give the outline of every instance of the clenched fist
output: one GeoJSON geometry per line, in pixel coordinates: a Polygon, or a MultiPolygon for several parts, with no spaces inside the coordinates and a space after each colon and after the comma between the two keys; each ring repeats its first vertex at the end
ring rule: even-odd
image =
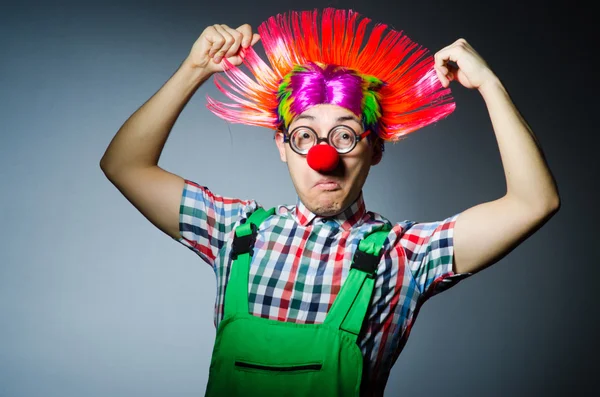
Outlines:
{"type": "Polygon", "coordinates": [[[191,66],[197,68],[203,69],[210,74],[223,71],[225,65],[221,62],[225,58],[235,66],[241,65],[243,59],[240,50],[254,45],[259,39],[259,35],[252,32],[251,26],[247,24],[242,25],[235,30],[224,24],[216,24],[206,28],[193,45],[188,57],[191,66]]]}
{"type": "Polygon", "coordinates": [[[466,40],[461,38],[450,45],[438,51],[434,56],[435,64],[435,68],[438,78],[444,87],[448,87],[451,81],[457,81],[463,86],[470,89],[481,89],[485,83],[492,81],[497,81],[496,77],[484,60],[466,40]]]}

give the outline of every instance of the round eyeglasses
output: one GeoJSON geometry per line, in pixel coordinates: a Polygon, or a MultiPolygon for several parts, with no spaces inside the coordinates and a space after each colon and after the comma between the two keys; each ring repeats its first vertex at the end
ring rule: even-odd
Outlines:
{"type": "Polygon", "coordinates": [[[310,149],[314,146],[324,142],[335,148],[338,153],[343,154],[348,153],[354,149],[359,141],[369,135],[370,129],[359,135],[350,127],[345,125],[339,125],[332,128],[328,133],[326,138],[319,137],[315,130],[307,126],[299,126],[295,128],[287,134],[284,133],[284,142],[289,144],[293,151],[301,155],[306,155],[310,149]]]}

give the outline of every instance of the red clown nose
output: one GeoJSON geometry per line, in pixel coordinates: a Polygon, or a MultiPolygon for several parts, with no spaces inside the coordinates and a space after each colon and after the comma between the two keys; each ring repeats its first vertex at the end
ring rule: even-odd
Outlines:
{"type": "Polygon", "coordinates": [[[335,148],[329,145],[321,144],[313,146],[308,152],[307,155],[307,161],[309,166],[313,169],[319,172],[328,172],[333,170],[337,165],[339,161],[339,155],[335,148]]]}

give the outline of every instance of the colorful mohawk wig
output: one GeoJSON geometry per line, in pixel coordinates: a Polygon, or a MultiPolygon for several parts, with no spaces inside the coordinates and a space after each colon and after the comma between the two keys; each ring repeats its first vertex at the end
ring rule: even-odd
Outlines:
{"type": "Polygon", "coordinates": [[[280,14],[272,17],[257,28],[271,67],[267,65],[252,48],[241,49],[244,62],[254,79],[229,63],[224,75],[215,75],[215,84],[221,92],[236,103],[228,104],[207,97],[208,108],[218,116],[230,122],[264,127],[276,130],[289,125],[293,118],[312,106],[319,104],[335,104],[346,108],[357,115],[385,141],[397,141],[403,136],[439,120],[453,112],[455,105],[448,88],[444,89],[436,76],[433,57],[428,55],[428,50],[419,46],[402,33],[388,28],[383,24],[376,24],[363,45],[363,39],[370,20],[355,12],[325,8],[321,14],[316,10],[280,14]]]}

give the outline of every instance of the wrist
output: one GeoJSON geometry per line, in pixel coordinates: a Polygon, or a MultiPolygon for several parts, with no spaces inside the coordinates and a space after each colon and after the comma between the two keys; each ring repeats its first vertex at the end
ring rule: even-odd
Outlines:
{"type": "Polygon", "coordinates": [[[478,91],[484,96],[489,95],[495,92],[501,91],[505,90],[501,82],[497,76],[490,72],[490,74],[486,80],[478,87],[478,91]]]}
{"type": "Polygon", "coordinates": [[[180,67],[180,72],[185,75],[186,78],[197,84],[200,84],[207,80],[214,73],[206,68],[193,65],[193,64],[188,56],[183,62],[180,67]]]}

